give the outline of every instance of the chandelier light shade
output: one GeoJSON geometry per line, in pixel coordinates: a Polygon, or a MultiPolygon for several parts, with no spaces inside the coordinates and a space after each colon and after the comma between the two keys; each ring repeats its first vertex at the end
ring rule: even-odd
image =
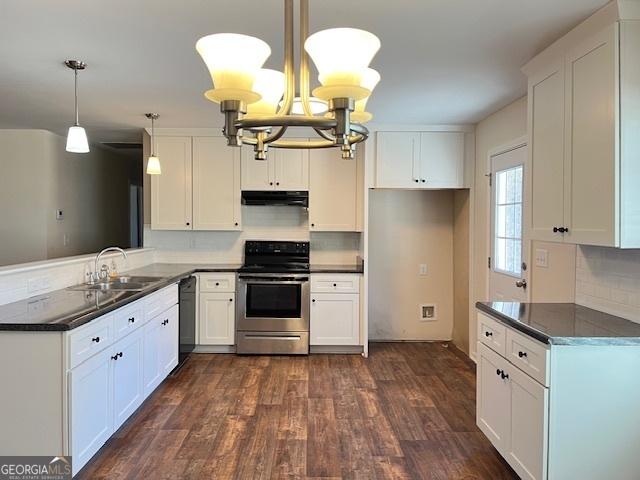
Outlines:
{"type": "Polygon", "coordinates": [[[198,40],[196,44],[196,49],[207,66],[213,82],[214,88],[205,93],[206,98],[217,103],[227,100],[241,101],[247,104],[257,102],[261,98],[260,94],[253,90],[255,80],[262,66],[271,53],[269,45],[260,39],[246,35],[230,33],[220,33],[206,36],[198,40]]]}
{"type": "MultiPolygon", "coordinates": [[[[355,109],[351,116],[352,120],[359,123],[365,123],[371,120],[373,116],[371,113],[365,111],[367,102],[370,96],[368,96],[355,102],[355,109]]],[[[379,74],[375,69],[367,68],[362,75],[361,86],[372,92],[379,82],[381,78],[379,74]]]]}
{"type": "Polygon", "coordinates": [[[260,69],[257,74],[253,86],[253,91],[260,95],[261,99],[254,103],[247,105],[247,117],[256,116],[269,116],[275,114],[284,93],[285,87],[285,74],[279,71],[268,69],[260,69]]]}
{"type": "Polygon", "coordinates": [[[367,100],[380,77],[371,78],[367,68],[382,44],[373,33],[353,28],[336,28],[321,31],[309,36],[309,0],[299,0],[299,69],[296,73],[294,38],[294,0],[284,0],[284,73],[261,68],[272,51],[266,43],[254,37],[228,33],[205,36],[196,42],[196,48],[206,64],[215,87],[204,94],[210,100],[220,104],[220,110],[224,117],[224,134],[229,146],[253,145],[256,160],[265,160],[268,147],[293,149],[340,148],[343,159],[354,158],[356,145],[368,138],[369,132],[357,118],[371,118],[364,110],[367,100]],[[318,135],[318,139],[291,139],[284,136],[289,127],[303,127],[311,129],[318,135]],[[321,85],[310,94],[309,56],[313,59],[318,72],[321,85]],[[296,93],[296,76],[300,81],[296,93]],[[357,109],[356,102],[365,100],[357,109]]]}
{"type": "Polygon", "coordinates": [[[358,100],[363,99],[371,93],[362,85],[362,78],[366,69],[380,47],[380,41],[375,35],[363,30],[351,28],[334,28],[320,31],[307,38],[304,47],[316,66],[322,86],[315,89],[314,95],[327,100],[338,97],[348,97],[358,100]],[[336,54],[347,46],[348,54],[336,54]]]}
{"type": "Polygon", "coordinates": [[[69,127],[66,142],[66,151],[73,153],[87,153],[90,151],[89,147],[88,140],[85,129],[77,125],[69,127]]]}
{"type": "Polygon", "coordinates": [[[151,120],[151,139],[150,144],[151,153],[147,161],[146,173],[149,175],[158,175],[162,174],[160,161],[158,157],[155,152],[155,131],[154,127],[155,121],[159,118],[159,114],[155,113],[146,113],[145,116],[151,120]]]}
{"type": "Polygon", "coordinates": [[[90,151],[87,137],[85,129],[79,125],[78,92],[78,71],[86,68],[87,64],[79,60],[67,60],[63,63],[69,68],[74,70],[74,100],[75,122],[68,130],[66,145],[66,151],[73,153],[87,153],[90,151]]]}

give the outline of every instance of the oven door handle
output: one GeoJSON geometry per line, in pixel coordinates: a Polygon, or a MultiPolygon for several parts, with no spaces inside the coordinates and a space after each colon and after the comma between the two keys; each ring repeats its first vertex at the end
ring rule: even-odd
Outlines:
{"type": "Polygon", "coordinates": [[[262,284],[299,284],[304,283],[309,281],[309,277],[271,277],[273,278],[255,276],[243,275],[239,275],[237,279],[244,281],[245,283],[249,282],[253,284],[257,283],[262,284]]]}

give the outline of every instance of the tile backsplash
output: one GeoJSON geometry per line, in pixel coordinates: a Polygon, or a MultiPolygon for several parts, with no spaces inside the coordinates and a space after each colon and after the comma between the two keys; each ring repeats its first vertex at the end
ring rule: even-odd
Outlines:
{"type": "Polygon", "coordinates": [[[640,323],[640,250],[625,250],[601,247],[579,246],[576,255],[576,303],[622,317],[640,323]]]}

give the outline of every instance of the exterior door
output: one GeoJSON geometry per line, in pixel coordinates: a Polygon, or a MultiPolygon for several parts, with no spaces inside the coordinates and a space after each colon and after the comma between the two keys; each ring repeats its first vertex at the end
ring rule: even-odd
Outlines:
{"type": "Polygon", "coordinates": [[[489,262],[489,301],[511,301],[524,302],[528,299],[526,284],[526,246],[523,240],[523,189],[524,171],[527,158],[527,146],[520,147],[495,155],[491,159],[491,250],[489,262]]]}

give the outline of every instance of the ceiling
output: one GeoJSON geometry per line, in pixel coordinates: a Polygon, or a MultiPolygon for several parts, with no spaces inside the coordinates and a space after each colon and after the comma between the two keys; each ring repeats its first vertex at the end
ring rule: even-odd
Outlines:
{"type": "MultiPolygon", "coordinates": [[[[264,66],[282,69],[282,0],[23,0],[0,2],[0,113],[0,128],[44,128],[64,135],[73,118],[73,73],[62,65],[67,57],[87,61],[88,69],[80,73],[80,119],[93,141],[139,141],[141,128],[149,125],[143,114],[151,110],[161,114],[157,127],[220,127],[223,121],[217,106],[204,99],[202,93],[211,87],[207,70],[193,47],[198,37],[215,32],[236,32],[254,35],[268,42],[274,51],[264,66]]],[[[343,25],[364,28],[379,36],[383,46],[371,64],[383,77],[368,105],[377,122],[425,124],[474,123],[526,93],[526,81],[519,68],[529,59],[607,2],[601,0],[344,0],[311,0],[310,32],[343,25]]]]}

